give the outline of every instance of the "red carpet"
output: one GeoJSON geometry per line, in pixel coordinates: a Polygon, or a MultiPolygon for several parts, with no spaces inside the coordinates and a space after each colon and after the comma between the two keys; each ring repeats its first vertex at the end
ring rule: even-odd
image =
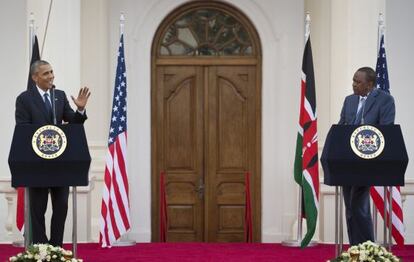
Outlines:
{"type": "MultiPolygon", "coordinates": [[[[317,261],[324,262],[334,256],[334,245],[321,244],[315,247],[305,249],[284,247],[279,244],[256,244],[233,243],[229,244],[215,243],[140,243],[132,247],[116,247],[109,249],[101,249],[98,244],[94,243],[78,244],[78,257],[84,259],[85,262],[146,261],[175,261],[179,262],[192,261],[221,261],[225,262],[236,261],[271,261],[308,262],[317,261]]],[[[400,257],[405,262],[414,261],[414,245],[408,245],[402,248],[396,247],[393,248],[393,253],[400,257]]],[[[0,244],[0,262],[8,261],[8,257],[22,251],[22,248],[13,247],[10,245],[0,244]]],[[[71,249],[70,245],[65,245],[64,249],[71,249]]]]}

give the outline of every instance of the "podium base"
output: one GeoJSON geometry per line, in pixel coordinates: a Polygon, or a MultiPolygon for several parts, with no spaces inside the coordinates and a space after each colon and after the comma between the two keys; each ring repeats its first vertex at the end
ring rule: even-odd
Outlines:
{"type": "MultiPolygon", "coordinates": [[[[286,240],[281,242],[282,246],[293,247],[300,247],[301,245],[301,241],[295,240],[286,240]]],[[[307,247],[311,247],[319,245],[318,244],[318,242],[314,241],[310,241],[307,247]]]]}
{"type": "Polygon", "coordinates": [[[132,246],[136,245],[136,241],[132,240],[121,240],[116,242],[111,245],[113,247],[119,247],[132,246]]]}

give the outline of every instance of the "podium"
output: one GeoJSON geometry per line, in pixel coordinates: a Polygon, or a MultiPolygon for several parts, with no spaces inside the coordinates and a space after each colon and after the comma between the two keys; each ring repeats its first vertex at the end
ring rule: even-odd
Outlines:
{"type": "MultiPolygon", "coordinates": [[[[327,136],[321,157],[321,161],[324,172],[324,184],[332,186],[336,186],[335,193],[335,223],[336,227],[335,232],[336,256],[342,248],[342,189],[337,188],[341,186],[382,186],[386,187],[395,186],[404,186],[404,179],[405,173],[408,163],[408,157],[401,130],[400,125],[363,125],[359,126],[351,125],[333,125],[330,130],[327,136]],[[338,209],[338,195],[341,195],[338,209]]],[[[389,228],[390,242],[391,244],[391,230],[392,222],[390,218],[389,228]]],[[[389,209],[392,210],[392,194],[390,194],[389,209]]]]}
{"type": "MultiPolygon", "coordinates": [[[[76,257],[77,249],[77,197],[76,186],[88,186],[88,176],[91,159],[88,148],[85,132],[82,124],[72,124],[55,126],[51,125],[44,126],[32,124],[25,124],[23,125],[16,125],[13,137],[8,161],[12,177],[12,187],[53,187],[72,186],[73,192],[73,231],[72,236],[74,257],[76,257]]],[[[25,221],[28,221],[28,193],[25,189],[25,221]]],[[[25,226],[25,243],[26,249],[30,243],[27,238],[29,227],[25,226]]]]}

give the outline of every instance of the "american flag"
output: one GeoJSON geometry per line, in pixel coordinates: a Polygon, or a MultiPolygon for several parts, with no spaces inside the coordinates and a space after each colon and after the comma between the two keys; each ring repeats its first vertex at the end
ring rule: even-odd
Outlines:
{"type": "MultiPolygon", "coordinates": [[[[403,218],[402,203],[401,198],[400,187],[392,187],[392,194],[393,198],[392,209],[392,235],[394,239],[398,245],[404,245],[404,229],[403,218]]],[[[377,77],[376,78],[376,87],[390,93],[387,65],[385,48],[384,41],[384,34],[381,34],[380,39],[380,46],[377,59],[376,70],[377,77]]],[[[384,218],[384,187],[371,187],[371,196],[373,201],[383,218],[384,218]]],[[[386,217],[389,217],[388,210],[387,208],[386,217]]],[[[389,191],[386,194],[388,198],[389,191]]],[[[388,219],[384,219],[387,223],[388,219]]]]}
{"type": "Polygon", "coordinates": [[[123,35],[121,35],[119,47],[112,110],[109,133],[108,144],[108,148],[104,178],[103,196],[101,210],[101,218],[100,241],[102,247],[109,247],[130,229],[129,200],[129,193],[127,171],[127,93],[126,70],[124,52],[124,44],[123,35]]]}
{"type": "Polygon", "coordinates": [[[382,33],[380,41],[380,46],[377,59],[376,70],[377,77],[376,78],[376,87],[389,93],[389,83],[387,67],[386,55],[384,41],[384,36],[382,33]]]}

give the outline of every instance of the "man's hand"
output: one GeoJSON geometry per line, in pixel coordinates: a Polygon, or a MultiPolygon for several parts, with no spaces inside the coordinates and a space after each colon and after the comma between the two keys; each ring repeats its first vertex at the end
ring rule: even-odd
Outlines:
{"type": "Polygon", "coordinates": [[[76,106],[78,111],[82,111],[85,109],[88,99],[89,98],[91,93],[90,94],[89,88],[85,86],[86,87],[81,88],[76,99],[72,95],[71,97],[76,106]]]}

